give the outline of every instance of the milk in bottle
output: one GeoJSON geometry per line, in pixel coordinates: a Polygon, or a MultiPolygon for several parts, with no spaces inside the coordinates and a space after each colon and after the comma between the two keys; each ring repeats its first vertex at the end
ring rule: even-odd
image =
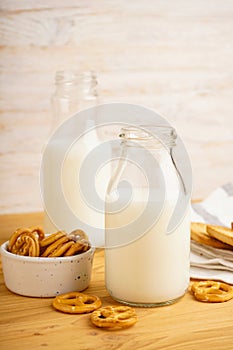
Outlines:
{"type": "Polygon", "coordinates": [[[185,205],[183,200],[186,195],[183,181],[171,158],[170,147],[175,147],[175,137],[171,128],[165,127],[162,131],[161,139],[166,141],[165,145],[159,140],[152,139],[143,131],[133,128],[123,130],[121,136],[123,138],[122,155],[117,168],[111,179],[107,192],[105,222],[106,229],[105,238],[105,276],[106,286],[111,296],[118,301],[132,305],[143,306],[153,306],[169,304],[180,298],[188,288],[189,278],[190,226],[189,209],[189,202],[188,198],[185,205]],[[172,231],[168,233],[168,225],[176,207],[176,202],[180,199],[184,206],[182,215],[178,219],[172,231]]]}

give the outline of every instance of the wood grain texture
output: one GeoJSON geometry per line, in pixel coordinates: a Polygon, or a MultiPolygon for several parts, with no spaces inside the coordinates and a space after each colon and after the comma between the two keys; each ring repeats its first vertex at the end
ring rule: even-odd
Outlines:
{"type": "Polygon", "coordinates": [[[139,104],[152,108],[165,117],[177,130],[186,146],[192,162],[194,179],[193,198],[203,198],[217,187],[232,180],[233,172],[232,152],[233,146],[233,120],[232,116],[233,78],[233,50],[232,46],[233,32],[233,2],[229,0],[220,0],[193,1],[151,0],[127,2],[120,0],[77,1],[73,0],[59,1],[2,0],[0,6],[0,146],[0,212],[5,213],[35,211],[42,210],[39,183],[39,173],[42,150],[48,138],[51,122],[50,98],[53,88],[55,71],[60,69],[95,70],[99,81],[99,90],[101,102],[127,102],[139,104]]]}
{"type": "MultiPolygon", "coordinates": [[[[2,271],[0,267],[0,286],[1,308],[0,331],[0,346],[1,350],[13,349],[17,350],[32,349],[38,350],[44,348],[62,350],[93,350],[97,349],[110,350],[118,349],[125,350],[131,349],[160,350],[164,349],[179,350],[198,350],[202,349],[209,350],[231,350],[233,340],[232,323],[232,314],[233,300],[224,303],[210,304],[196,301],[189,292],[175,304],[169,306],[156,308],[135,308],[138,315],[138,324],[128,329],[117,331],[108,331],[95,328],[90,322],[90,315],[73,315],[63,314],[54,310],[51,305],[52,298],[30,298],[16,295],[5,288],[2,271]]],[[[97,250],[94,259],[92,281],[85,293],[96,294],[101,298],[103,305],[117,304],[109,295],[104,286],[104,256],[102,250],[97,250]]],[[[21,225],[42,224],[43,217],[39,214],[9,215],[1,215],[0,220],[0,233],[5,233],[0,239],[4,239],[11,234],[12,229],[21,225]]]]}

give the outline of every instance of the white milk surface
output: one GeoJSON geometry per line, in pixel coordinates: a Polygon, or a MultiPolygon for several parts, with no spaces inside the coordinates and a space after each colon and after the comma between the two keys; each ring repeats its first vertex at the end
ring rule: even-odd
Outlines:
{"type": "MultiPolygon", "coordinates": [[[[141,215],[145,206],[145,202],[143,202],[136,196],[130,205],[120,212],[113,214],[106,214],[106,244],[109,247],[113,241],[115,247],[105,249],[105,272],[106,286],[110,294],[115,298],[122,301],[134,303],[150,304],[162,303],[173,300],[182,296],[185,292],[189,283],[189,264],[190,242],[190,223],[188,214],[185,215],[183,219],[174,231],[168,235],[166,232],[166,227],[174,208],[174,201],[166,201],[161,215],[156,223],[144,235],[145,222],[142,215],[140,222],[134,223],[137,217],[141,215]],[[130,243],[122,246],[116,246],[116,234],[112,235],[109,228],[118,227],[120,235],[120,228],[130,223],[129,231],[124,233],[126,240],[128,235],[130,243]],[[132,235],[132,230],[135,230],[135,235],[132,235]]],[[[154,200],[149,203],[151,208],[155,207],[159,203],[154,200]]]]}
{"type": "MultiPolygon", "coordinates": [[[[103,168],[96,174],[91,174],[95,185],[95,189],[103,201],[102,209],[99,211],[92,207],[92,203],[88,203],[84,197],[81,188],[79,180],[79,173],[83,162],[89,153],[99,144],[94,129],[76,142],[68,151],[63,161],[62,167],[59,173],[55,173],[55,165],[61,151],[65,148],[65,143],[61,140],[50,144],[44,161],[43,180],[43,184],[45,193],[48,212],[45,213],[45,217],[44,224],[46,233],[54,232],[61,229],[69,232],[75,229],[80,228],[86,230],[86,225],[92,226],[93,232],[90,230],[87,232],[94,246],[100,246],[104,244],[104,201],[106,189],[109,178],[109,170],[107,167],[103,168]],[[54,179],[60,182],[60,192],[54,184],[54,179]],[[101,236],[95,236],[95,229],[100,229],[99,231],[101,236]],[[52,222],[49,217],[51,212],[52,207],[52,222]],[[58,227],[57,222],[60,223],[58,227]]],[[[90,185],[88,180],[84,179],[84,183],[82,185],[84,189],[90,185]]]]}

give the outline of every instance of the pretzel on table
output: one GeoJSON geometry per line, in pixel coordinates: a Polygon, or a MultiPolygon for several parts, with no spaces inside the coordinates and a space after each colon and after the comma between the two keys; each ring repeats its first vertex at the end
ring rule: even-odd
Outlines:
{"type": "Polygon", "coordinates": [[[52,304],[54,308],[62,312],[66,313],[75,314],[79,314],[88,313],[93,311],[97,309],[101,306],[101,301],[99,297],[94,295],[88,295],[83,293],[77,292],[69,292],[71,293],[66,293],[58,296],[53,300],[52,304]]]}
{"type": "Polygon", "coordinates": [[[233,287],[229,285],[226,283],[207,280],[209,281],[206,281],[194,282],[191,287],[191,291],[194,295],[196,299],[201,301],[208,302],[224,302],[229,300],[233,298],[233,287]]]}
{"type": "Polygon", "coordinates": [[[100,308],[92,313],[91,318],[92,323],[96,326],[102,328],[114,329],[121,328],[125,328],[129,327],[133,325],[137,322],[137,317],[136,313],[134,309],[128,306],[106,306],[100,308]]]}

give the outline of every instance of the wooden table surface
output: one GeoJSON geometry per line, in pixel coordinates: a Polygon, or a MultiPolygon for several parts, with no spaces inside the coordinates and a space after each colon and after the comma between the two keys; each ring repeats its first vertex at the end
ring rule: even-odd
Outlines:
{"type": "MultiPolygon", "coordinates": [[[[134,326],[125,330],[113,331],[108,331],[96,328],[90,324],[90,315],[70,315],[61,313],[54,310],[51,305],[52,298],[29,298],[14,294],[5,287],[1,268],[0,283],[1,311],[0,324],[0,350],[11,349],[57,349],[76,349],[89,350],[93,349],[110,350],[118,349],[122,350],[135,349],[174,349],[185,350],[189,349],[208,350],[232,349],[233,339],[233,321],[232,316],[233,300],[223,303],[212,304],[199,302],[195,300],[189,291],[180,301],[172,305],[156,308],[136,308],[138,316],[138,323],[134,326]]],[[[85,292],[98,295],[102,300],[103,305],[116,304],[111,298],[105,288],[104,281],[104,250],[99,250],[95,253],[92,280],[90,286],[85,292]]],[[[29,214],[5,215],[0,216],[0,237],[1,243],[9,238],[10,234],[18,227],[42,223],[42,213],[29,214]]]]}

